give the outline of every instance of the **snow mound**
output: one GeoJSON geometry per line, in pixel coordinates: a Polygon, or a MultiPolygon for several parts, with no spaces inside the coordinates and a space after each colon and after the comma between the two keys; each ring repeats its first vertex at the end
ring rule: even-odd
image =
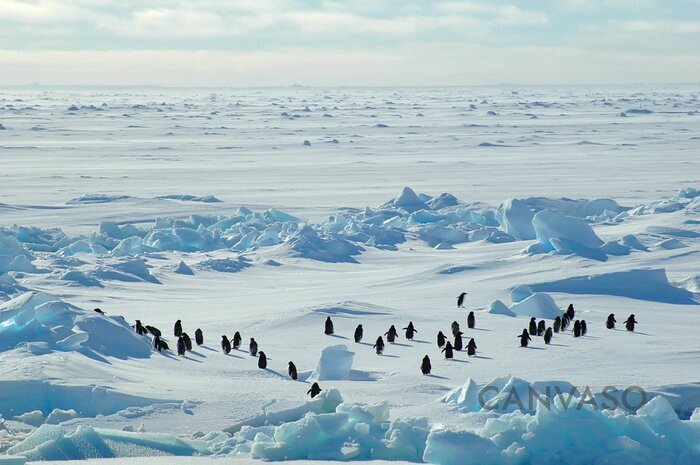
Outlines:
{"type": "Polygon", "coordinates": [[[0,300],[8,300],[14,296],[20,293],[26,292],[28,289],[20,284],[11,276],[7,274],[0,274],[0,300]]]}
{"type": "Polygon", "coordinates": [[[155,197],[158,199],[165,200],[170,200],[189,201],[207,203],[218,203],[222,202],[221,200],[212,195],[202,196],[197,196],[185,194],[176,194],[172,195],[168,195],[155,197]]]}
{"type": "Polygon", "coordinates": [[[554,210],[543,210],[534,215],[532,222],[540,249],[530,248],[530,251],[555,252],[562,254],[574,254],[592,258],[604,259],[605,254],[598,250],[604,243],[595,233],[588,223],[581,219],[569,216],[554,210]]]}
{"type": "Polygon", "coordinates": [[[46,345],[47,350],[78,351],[87,354],[95,353],[124,359],[129,357],[145,358],[150,356],[151,352],[148,340],[135,334],[132,329],[122,317],[101,315],[90,311],[85,311],[64,302],[52,295],[39,292],[27,292],[0,305],[0,351],[12,350],[20,344],[32,352],[30,344],[41,343],[46,345]]]}
{"type": "Polygon", "coordinates": [[[501,300],[495,300],[490,304],[488,312],[492,314],[496,314],[510,316],[516,316],[516,314],[511,311],[501,300]]]}
{"type": "Polygon", "coordinates": [[[246,268],[251,266],[248,260],[243,257],[236,258],[214,259],[205,260],[199,263],[198,267],[205,270],[230,273],[238,272],[246,268]]]}
{"type": "Polygon", "coordinates": [[[665,269],[634,269],[625,271],[573,277],[560,280],[528,285],[531,289],[537,292],[558,292],[574,294],[588,294],[611,295],[649,301],[677,304],[696,305],[698,304],[694,291],[683,287],[676,287],[669,283],[665,269]]]}
{"type": "Polygon", "coordinates": [[[525,201],[517,199],[510,199],[499,206],[496,213],[496,218],[505,232],[518,239],[525,240],[535,239],[536,236],[532,221],[534,213],[525,201]]]}
{"type": "Polygon", "coordinates": [[[315,367],[309,378],[312,380],[346,380],[350,379],[352,368],[354,353],[348,350],[345,345],[338,345],[334,346],[329,346],[323,349],[315,367]]]}
{"type": "Polygon", "coordinates": [[[554,319],[558,316],[561,316],[563,312],[559,308],[553,298],[548,294],[542,292],[538,292],[529,296],[518,302],[515,302],[507,309],[516,316],[524,316],[548,319],[554,319]]]}
{"type": "Polygon", "coordinates": [[[0,228],[0,275],[10,271],[15,271],[31,273],[36,271],[35,266],[31,263],[34,258],[23,246],[18,240],[7,232],[0,228]]]}
{"type": "Polygon", "coordinates": [[[384,205],[396,208],[400,208],[408,212],[412,212],[428,208],[423,199],[418,196],[415,191],[408,187],[404,187],[400,195],[384,205]]]}
{"type": "Polygon", "coordinates": [[[184,275],[194,275],[193,271],[184,261],[180,261],[176,268],[175,267],[174,273],[184,275]]]}
{"type": "Polygon", "coordinates": [[[131,197],[127,195],[117,195],[95,194],[86,194],[79,197],[70,200],[65,202],[70,205],[91,204],[102,203],[106,203],[130,199],[131,197]]]}
{"type": "Polygon", "coordinates": [[[357,263],[353,256],[360,254],[363,249],[359,246],[339,237],[326,236],[325,234],[321,235],[310,226],[304,226],[293,234],[286,240],[293,257],[308,258],[320,261],[333,263],[344,262],[357,263]]]}
{"type": "Polygon", "coordinates": [[[323,305],[312,309],[312,312],[324,315],[344,317],[366,316],[379,315],[391,315],[395,313],[392,310],[386,307],[379,306],[363,302],[353,301],[345,301],[334,304],[323,305]]]}

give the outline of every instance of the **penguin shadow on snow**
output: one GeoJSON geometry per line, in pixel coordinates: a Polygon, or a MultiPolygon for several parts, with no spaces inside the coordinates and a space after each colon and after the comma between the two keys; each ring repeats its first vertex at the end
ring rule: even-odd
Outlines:
{"type": "Polygon", "coordinates": [[[190,354],[197,357],[203,358],[207,357],[205,355],[199,352],[193,350],[188,352],[190,354]]]}
{"type": "Polygon", "coordinates": [[[401,358],[397,355],[387,354],[382,354],[381,357],[390,358],[401,358]]]}
{"type": "Polygon", "coordinates": [[[492,330],[484,328],[478,328],[474,327],[476,328],[468,328],[469,331],[480,331],[491,332],[492,330]]]}
{"type": "Polygon", "coordinates": [[[450,379],[450,378],[433,374],[429,374],[424,376],[437,379],[441,379],[445,380],[450,379]]]}
{"type": "Polygon", "coordinates": [[[637,331],[628,331],[624,329],[614,328],[612,329],[615,331],[619,331],[617,332],[636,334],[646,336],[653,336],[653,334],[637,331]]]}
{"type": "Polygon", "coordinates": [[[336,334],[332,334],[327,336],[336,338],[340,339],[344,339],[347,340],[348,338],[344,336],[336,334]]]}
{"type": "Polygon", "coordinates": [[[393,343],[389,343],[390,346],[409,347],[411,347],[411,345],[402,343],[395,342],[393,343]]]}
{"type": "Polygon", "coordinates": [[[187,353],[186,355],[175,357],[178,359],[182,359],[198,363],[203,363],[201,360],[187,356],[187,353]]]}
{"type": "Polygon", "coordinates": [[[569,345],[556,343],[551,343],[548,345],[552,346],[563,347],[569,347],[569,345]]]}
{"type": "Polygon", "coordinates": [[[415,339],[411,341],[415,343],[426,344],[433,344],[430,342],[422,340],[418,340],[415,339]]]}
{"type": "Polygon", "coordinates": [[[545,350],[545,348],[541,347],[532,346],[529,346],[525,347],[519,347],[523,349],[536,350],[545,350]]]}
{"type": "Polygon", "coordinates": [[[213,352],[217,352],[218,350],[219,349],[214,349],[210,347],[205,345],[200,345],[202,346],[197,346],[200,348],[209,351],[213,352]]]}
{"type": "Polygon", "coordinates": [[[448,360],[451,362],[449,363],[469,363],[469,361],[468,360],[453,358],[448,360]]]}
{"type": "Polygon", "coordinates": [[[233,353],[233,351],[227,354],[224,354],[224,356],[239,359],[244,359],[244,357],[242,357],[233,353]]]}
{"type": "Polygon", "coordinates": [[[480,355],[475,355],[471,358],[479,359],[492,360],[494,359],[491,357],[480,355]]]}

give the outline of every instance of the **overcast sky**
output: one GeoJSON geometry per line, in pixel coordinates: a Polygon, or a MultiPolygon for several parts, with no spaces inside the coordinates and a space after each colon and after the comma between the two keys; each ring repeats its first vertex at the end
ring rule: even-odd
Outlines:
{"type": "Polygon", "coordinates": [[[159,1],[155,0],[0,0],[0,84],[31,84],[217,86],[288,85],[294,83],[309,85],[473,85],[508,83],[531,84],[562,84],[700,82],[700,0],[558,0],[504,1],[354,0],[350,1],[244,0],[159,1]]]}

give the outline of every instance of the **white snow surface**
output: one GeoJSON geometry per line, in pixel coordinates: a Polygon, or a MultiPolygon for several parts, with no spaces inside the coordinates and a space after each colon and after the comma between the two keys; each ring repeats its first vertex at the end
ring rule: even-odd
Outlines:
{"type": "MultiPolygon", "coordinates": [[[[686,86],[628,88],[262,89],[0,89],[0,158],[0,410],[6,431],[0,430],[0,452],[35,460],[87,459],[86,464],[160,463],[255,463],[255,459],[505,464],[556,463],[696,463],[700,462],[700,382],[694,369],[700,360],[698,255],[700,251],[700,116],[697,89],[686,86]],[[527,349],[516,339],[532,317],[551,323],[571,303],[589,326],[586,337],[556,332],[550,346],[535,336],[527,349]],[[447,361],[434,342],[438,330],[451,337],[450,322],[459,321],[465,343],[474,338],[478,346],[476,357],[459,350],[447,361]],[[646,391],[648,403],[640,408],[595,409],[611,385],[617,394],[634,385],[646,391]],[[172,326],[179,318],[191,339],[200,327],[205,342],[179,358],[172,326]],[[160,329],[171,351],[154,352],[151,335],[139,336],[131,329],[137,320],[160,329]],[[532,391],[551,400],[549,408],[507,402],[532,391]],[[242,334],[242,347],[225,356],[218,347],[222,335],[242,334]],[[371,346],[394,324],[400,333],[379,357],[371,346]],[[246,351],[252,336],[269,359],[265,370],[246,351]],[[625,331],[623,321],[633,313],[639,323],[634,333],[625,331]],[[431,358],[432,374],[424,377],[419,368],[425,354],[431,358]],[[574,392],[574,408],[550,391],[574,392]],[[287,379],[287,362],[296,363],[299,381],[287,379]],[[402,330],[411,320],[418,332],[410,342],[402,330]],[[323,335],[324,320],[331,316],[336,334],[323,335]],[[306,393],[315,381],[323,393],[311,401],[306,393]],[[466,312],[475,311],[477,328],[467,329],[466,312]],[[617,329],[604,328],[609,313],[617,315],[617,329]],[[352,341],[358,323],[365,328],[361,343],[352,341]],[[463,309],[456,308],[455,297],[468,291],[463,309]]],[[[0,463],[23,463],[23,459],[0,455],[0,463]]]]}

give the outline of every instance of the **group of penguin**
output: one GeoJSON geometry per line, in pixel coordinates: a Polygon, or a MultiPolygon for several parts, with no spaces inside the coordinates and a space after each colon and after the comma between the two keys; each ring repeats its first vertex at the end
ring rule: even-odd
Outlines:
{"type": "MultiPolygon", "coordinates": [[[[547,327],[544,319],[537,322],[535,317],[531,318],[529,325],[519,336],[521,347],[527,347],[533,336],[543,336],[545,344],[550,344],[553,334],[563,332],[574,321],[572,330],[575,338],[587,335],[587,324],[585,320],[574,320],[575,312],[573,304],[569,304],[563,315],[555,318],[552,327],[547,327]]],[[[437,345],[447,359],[452,359],[455,351],[463,350],[463,333],[457,320],[451,323],[451,332],[455,342],[449,342],[442,330],[437,333],[437,345]]],[[[170,349],[166,341],[162,339],[162,332],[156,327],[142,324],[140,320],[136,320],[133,328],[138,335],[151,334],[153,347],[159,352],[170,349]]],[[[183,331],[181,320],[176,320],[173,331],[177,340],[177,355],[182,356],[192,349],[192,341],[189,335],[183,331]]],[[[241,334],[237,330],[231,340],[224,334],[221,339],[221,348],[224,354],[229,354],[232,349],[239,349],[242,341],[241,334]]],[[[267,369],[267,355],[259,350],[257,342],[251,336],[248,348],[251,356],[258,358],[258,368],[267,369]]],[[[432,367],[430,357],[426,354],[422,360],[420,368],[423,375],[430,375],[432,367]]],[[[394,343],[399,334],[396,327],[392,325],[384,335],[388,343],[394,343]]],[[[406,339],[411,341],[418,332],[413,323],[409,323],[404,329],[406,339]]],[[[382,355],[385,347],[384,337],[378,336],[373,347],[377,355],[382,355]]],[[[325,320],[324,335],[334,335],[334,325],[329,315],[325,320]]],[[[288,375],[293,381],[298,379],[297,368],[293,362],[288,361],[288,375]]],[[[359,344],[364,336],[363,325],[359,323],[354,332],[354,341],[359,344]]],[[[468,356],[475,356],[477,348],[474,338],[470,338],[466,347],[468,356]]],[[[321,392],[320,386],[315,381],[307,392],[312,399],[321,392]]],[[[628,331],[633,331],[637,322],[633,313],[625,322],[625,326],[628,331]]],[[[204,344],[203,331],[199,327],[195,332],[195,343],[199,346],[204,344]]],[[[467,317],[467,325],[469,329],[475,328],[476,321],[474,312],[470,311],[467,317]]],[[[606,328],[614,330],[616,322],[615,314],[610,314],[606,321],[606,328]]],[[[463,307],[464,299],[467,294],[463,292],[457,298],[458,309],[463,307]]],[[[104,314],[100,309],[95,309],[96,312],[104,314]]]]}

